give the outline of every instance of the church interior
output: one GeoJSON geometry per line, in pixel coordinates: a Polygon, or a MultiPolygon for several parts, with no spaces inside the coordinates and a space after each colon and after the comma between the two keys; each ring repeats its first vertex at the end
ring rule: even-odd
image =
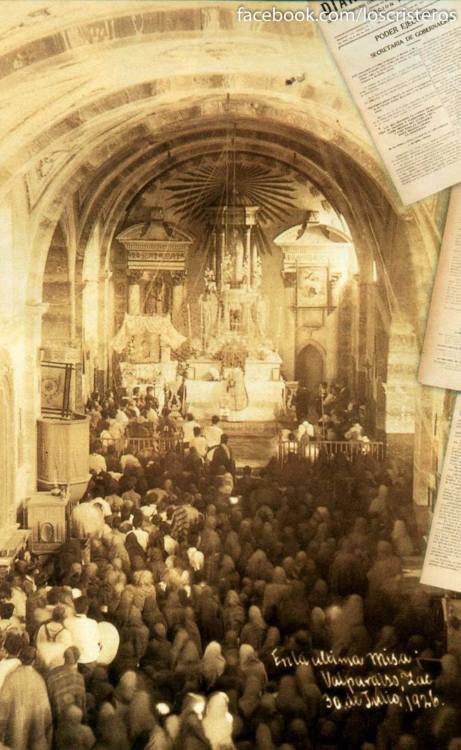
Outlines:
{"type": "MultiPolygon", "coordinates": [[[[3,565],[8,566],[26,541],[37,555],[55,551],[67,540],[69,515],[98,471],[94,455],[117,461],[137,452],[154,461],[170,450],[183,458],[194,436],[185,437],[188,413],[206,434],[216,415],[234,456],[234,480],[239,487],[247,473],[264,483],[268,465],[283,473],[291,460],[294,477],[301,462],[373,460],[376,490],[386,470],[404,476],[405,514],[413,533],[412,566],[420,566],[448,428],[451,399],[444,391],[419,386],[416,373],[447,198],[444,192],[410,207],[402,205],[314,23],[239,23],[234,2],[73,1],[15,4],[0,21],[1,56],[0,293],[0,546],[3,565]],[[114,436],[107,424],[108,404],[140,418],[140,404],[155,409],[154,427],[114,436]],[[366,440],[349,439],[332,422],[331,402],[343,398],[366,440]],[[184,434],[168,428],[172,410],[184,425],[184,434]],[[159,437],[158,418],[175,437],[159,437]],[[307,420],[312,432],[303,440],[298,426],[307,420]]],[[[310,744],[292,728],[290,746],[327,748],[327,743],[310,744]]],[[[252,742],[242,731],[239,747],[252,742]]],[[[292,484],[289,471],[281,485],[292,484]]]]}

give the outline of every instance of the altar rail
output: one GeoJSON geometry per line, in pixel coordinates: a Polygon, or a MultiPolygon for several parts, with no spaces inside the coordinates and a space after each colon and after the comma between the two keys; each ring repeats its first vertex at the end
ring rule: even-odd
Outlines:
{"type": "Polygon", "coordinates": [[[285,461],[289,453],[294,453],[313,462],[323,454],[331,458],[338,454],[344,454],[349,461],[353,461],[362,456],[369,456],[379,461],[385,460],[385,444],[382,442],[372,441],[365,443],[358,441],[328,441],[324,440],[304,442],[305,441],[279,440],[279,460],[282,465],[285,461]]]}
{"type": "Polygon", "coordinates": [[[172,451],[179,453],[183,453],[183,443],[182,436],[168,435],[169,436],[155,434],[155,435],[144,437],[134,437],[128,436],[120,440],[106,439],[101,440],[104,448],[110,445],[115,445],[116,453],[120,456],[124,450],[128,449],[131,453],[135,454],[149,452],[160,455],[165,455],[172,451]]]}
{"type": "Polygon", "coordinates": [[[183,441],[180,436],[170,435],[166,436],[162,435],[156,435],[148,437],[127,437],[127,448],[134,454],[149,451],[156,454],[163,455],[172,452],[182,453],[183,449],[183,441]]]}

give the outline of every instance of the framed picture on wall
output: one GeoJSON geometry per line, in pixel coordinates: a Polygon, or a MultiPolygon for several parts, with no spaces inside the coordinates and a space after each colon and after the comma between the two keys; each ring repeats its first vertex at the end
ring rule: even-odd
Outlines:
{"type": "Polygon", "coordinates": [[[319,308],[328,306],[328,266],[310,266],[308,267],[298,267],[297,272],[297,307],[319,308]]]}
{"type": "Polygon", "coordinates": [[[69,415],[71,411],[70,406],[70,393],[72,381],[73,365],[68,363],[46,362],[41,362],[41,410],[44,415],[57,416],[65,417],[69,415]]]}

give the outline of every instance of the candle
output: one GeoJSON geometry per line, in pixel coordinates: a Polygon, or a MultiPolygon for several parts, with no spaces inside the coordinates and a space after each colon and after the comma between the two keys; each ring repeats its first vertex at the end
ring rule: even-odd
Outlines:
{"type": "Polygon", "coordinates": [[[190,304],[188,304],[187,307],[188,327],[188,332],[189,338],[191,341],[192,337],[192,330],[191,315],[190,304]]]}

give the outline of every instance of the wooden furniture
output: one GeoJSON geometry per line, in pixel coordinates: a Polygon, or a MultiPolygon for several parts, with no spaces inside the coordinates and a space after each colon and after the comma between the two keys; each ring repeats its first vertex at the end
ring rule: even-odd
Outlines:
{"type": "Polygon", "coordinates": [[[0,530],[0,581],[12,568],[15,560],[17,556],[26,545],[31,532],[27,529],[20,529],[16,527],[12,527],[0,530]]]}
{"type": "Polygon", "coordinates": [[[80,499],[84,492],[89,480],[89,418],[83,415],[74,415],[70,419],[48,418],[42,418],[38,420],[37,446],[38,450],[37,461],[37,473],[38,489],[43,490],[50,490],[57,486],[68,486],[72,500],[80,499]]]}
{"type": "Polygon", "coordinates": [[[73,504],[68,493],[64,490],[56,494],[48,492],[35,492],[26,504],[28,526],[31,531],[30,544],[31,551],[35,554],[47,554],[57,551],[68,538],[69,520],[73,504]]]}

